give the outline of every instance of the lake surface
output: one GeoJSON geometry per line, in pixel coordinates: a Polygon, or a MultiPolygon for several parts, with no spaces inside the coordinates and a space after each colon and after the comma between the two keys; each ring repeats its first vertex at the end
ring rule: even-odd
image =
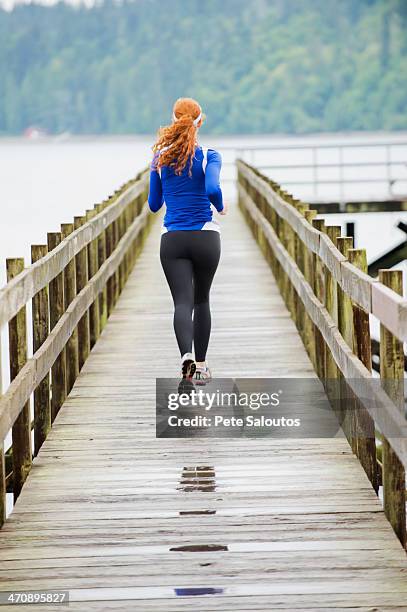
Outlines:
{"type": "MultiPolygon", "coordinates": [[[[147,165],[152,155],[151,146],[155,138],[151,136],[49,138],[31,141],[22,138],[0,139],[1,220],[0,225],[0,287],[5,281],[5,257],[22,257],[29,261],[31,244],[45,243],[47,231],[59,231],[61,222],[67,222],[102,200],[147,165]]],[[[391,153],[407,165],[407,133],[380,134],[337,134],[301,137],[258,136],[206,137],[202,134],[200,140],[203,146],[211,146],[220,150],[223,158],[222,183],[226,199],[233,200],[235,196],[233,181],[235,176],[234,161],[237,154],[256,164],[277,165],[309,164],[315,154],[319,163],[337,163],[341,144],[364,143],[367,146],[346,150],[344,162],[361,160],[376,161],[385,159],[385,147],[367,148],[372,143],[406,143],[391,153]],[[246,147],[259,147],[258,151],[242,151],[246,147]],[[305,145],[316,149],[300,149],[305,145]],[[275,147],[267,151],[263,147],[275,147]]],[[[364,218],[367,230],[357,238],[359,246],[366,246],[369,257],[375,257],[378,251],[385,250],[391,242],[396,242],[404,235],[393,226],[404,215],[385,213],[364,218]]],[[[386,183],[363,182],[346,185],[347,197],[381,198],[387,189],[386,183]]],[[[309,180],[312,176],[312,169],[285,169],[281,167],[270,172],[278,182],[309,180]]],[[[313,186],[296,184],[288,187],[291,192],[307,201],[315,197],[313,186]]],[[[326,184],[318,188],[318,198],[335,198],[339,186],[326,184]]],[[[327,167],[318,170],[319,179],[328,180],[337,178],[337,169],[327,167]]],[[[356,177],[376,176],[384,171],[380,165],[371,169],[356,170],[356,177]]],[[[396,170],[405,177],[405,183],[397,183],[394,188],[407,194],[407,168],[400,165],[396,170]]],[[[355,168],[346,168],[347,177],[355,179],[355,168]]],[[[347,222],[343,215],[340,222],[347,222]]]]}

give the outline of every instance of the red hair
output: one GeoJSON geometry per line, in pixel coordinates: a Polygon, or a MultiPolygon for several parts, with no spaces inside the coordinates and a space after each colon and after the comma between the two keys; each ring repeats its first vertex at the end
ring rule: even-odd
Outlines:
{"type": "Polygon", "coordinates": [[[199,121],[195,126],[196,119],[201,115],[201,108],[197,101],[191,98],[178,98],[173,107],[173,120],[172,124],[166,126],[160,127],[157,133],[157,140],[151,149],[157,154],[154,158],[154,167],[159,168],[165,165],[173,167],[176,174],[180,175],[189,161],[189,177],[192,173],[192,168],[193,158],[197,141],[196,137],[197,133],[197,129],[201,126],[205,117],[204,113],[199,121]]]}

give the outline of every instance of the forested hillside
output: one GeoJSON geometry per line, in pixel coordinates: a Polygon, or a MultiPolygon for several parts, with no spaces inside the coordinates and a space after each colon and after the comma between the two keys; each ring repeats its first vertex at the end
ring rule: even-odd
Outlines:
{"type": "Polygon", "coordinates": [[[0,134],[20,134],[28,125],[37,125],[53,133],[150,133],[169,120],[172,102],[179,96],[193,96],[199,100],[208,116],[206,131],[214,133],[302,133],[314,131],[407,129],[407,0],[134,0],[130,2],[105,2],[93,8],[77,8],[61,3],[52,7],[33,5],[19,6],[10,12],[0,11],[0,134]]]}

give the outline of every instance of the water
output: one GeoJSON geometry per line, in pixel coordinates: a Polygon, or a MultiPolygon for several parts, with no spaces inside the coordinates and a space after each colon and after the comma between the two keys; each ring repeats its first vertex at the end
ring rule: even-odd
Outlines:
{"type": "MultiPolygon", "coordinates": [[[[68,222],[104,198],[146,166],[151,157],[151,146],[155,137],[151,136],[50,138],[34,141],[18,138],[0,138],[0,183],[2,187],[0,235],[0,287],[5,281],[5,257],[23,257],[28,264],[30,257],[30,244],[45,243],[47,231],[59,231],[61,222],[68,222]]],[[[284,147],[311,145],[324,148],[328,143],[335,146],[331,149],[322,148],[317,151],[317,159],[324,163],[336,163],[340,144],[359,142],[369,144],[389,141],[407,143],[407,134],[324,135],[303,137],[272,137],[262,136],[206,137],[202,134],[200,140],[203,146],[212,146],[221,150],[224,163],[222,176],[225,198],[231,200],[236,196],[233,184],[235,173],[233,163],[244,147],[279,147],[271,151],[248,151],[243,154],[247,161],[257,164],[309,164],[313,153],[308,149],[284,149],[284,147]]],[[[394,226],[401,219],[407,220],[406,213],[378,213],[370,215],[346,215],[331,217],[332,223],[344,223],[348,220],[356,221],[357,244],[367,248],[370,260],[401,240],[405,235],[394,226]]],[[[346,186],[347,197],[380,197],[388,188],[384,183],[352,183],[346,186]]],[[[375,161],[384,159],[385,147],[370,149],[359,147],[345,152],[344,161],[375,161]]],[[[312,178],[312,169],[276,169],[270,174],[284,185],[287,180],[301,181],[312,178]]],[[[316,197],[311,186],[297,184],[289,186],[289,190],[306,201],[316,197]]],[[[396,194],[407,193],[407,165],[396,170],[405,180],[394,185],[396,194]]],[[[324,185],[318,189],[318,198],[335,197],[338,185],[324,185]]],[[[392,159],[407,163],[407,145],[393,150],[392,159]]],[[[382,166],[370,170],[363,168],[359,173],[360,178],[384,175],[382,166]]],[[[324,168],[317,173],[320,179],[334,178],[337,168],[324,168]]],[[[355,177],[355,168],[347,168],[346,177],[355,177]]]]}
{"type": "Polygon", "coordinates": [[[59,231],[61,222],[71,222],[74,215],[82,215],[84,211],[103,199],[140,170],[150,156],[147,139],[127,139],[117,140],[104,138],[100,139],[72,139],[65,141],[46,140],[30,141],[22,139],[0,140],[0,180],[2,187],[0,261],[0,285],[5,281],[5,258],[23,256],[29,261],[31,244],[46,242],[47,231],[59,231]]]}

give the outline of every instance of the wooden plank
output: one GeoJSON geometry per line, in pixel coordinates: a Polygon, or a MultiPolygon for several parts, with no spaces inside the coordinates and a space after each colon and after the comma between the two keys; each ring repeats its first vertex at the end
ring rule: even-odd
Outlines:
{"type": "Polygon", "coordinates": [[[6,518],[7,502],[6,493],[7,495],[6,478],[5,456],[4,454],[4,444],[1,440],[0,447],[0,529],[2,526],[6,518]]]}
{"type": "MultiPolygon", "coordinates": [[[[406,489],[405,468],[399,459],[387,437],[383,435],[382,442],[382,455],[383,467],[382,471],[384,506],[386,514],[403,546],[406,547],[406,489]]],[[[380,330],[380,376],[383,387],[388,395],[398,408],[400,412],[404,417],[404,356],[403,345],[391,332],[381,325],[380,330]]],[[[403,273],[399,270],[379,270],[379,277],[382,283],[390,287],[402,296],[403,290],[403,273]]]]}
{"type": "MultiPolygon", "coordinates": [[[[69,336],[66,341],[66,385],[68,395],[71,390],[79,373],[79,349],[78,330],[76,325],[71,328],[69,336]]],[[[69,310],[70,304],[74,301],[77,294],[76,263],[73,257],[67,264],[64,271],[64,285],[65,307],[65,313],[69,310]]],[[[74,231],[74,223],[65,223],[61,225],[61,233],[64,240],[74,231]]]]}
{"type": "MultiPolygon", "coordinates": [[[[355,423],[354,419],[355,405],[355,397],[350,399],[346,381],[341,373],[339,390],[340,392],[340,400],[339,417],[342,428],[347,438],[353,449],[355,449],[355,423]]],[[[353,310],[352,301],[343,289],[338,284],[338,330],[349,348],[353,348],[354,328],[353,310]]],[[[337,246],[342,255],[347,259],[349,249],[353,248],[353,237],[337,237],[337,246]]]]}
{"type": "MultiPolygon", "coordinates": [[[[107,288],[106,286],[100,291],[99,298],[99,334],[102,332],[107,321],[108,316],[107,311],[107,288]]],[[[98,251],[98,270],[102,266],[106,259],[106,230],[99,235],[97,239],[98,251]]],[[[103,205],[99,204],[95,206],[97,213],[102,210],[102,206],[103,205]]]]}
{"type": "Polygon", "coordinates": [[[246,194],[245,202],[251,214],[257,223],[263,224],[263,230],[276,256],[302,300],[309,315],[321,333],[339,368],[347,380],[349,386],[356,395],[382,432],[390,432],[394,450],[405,467],[407,464],[407,432],[405,419],[397,410],[386,394],[370,382],[372,378],[370,372],[352,352],[343,339],[328,312],[315,295],[313,290],[305,280],[301,272],[291,259],[278,238],[246,194]]]}
{"type": "Polygon", "coordinates": [[[60,353],[85,310],[87,309],[101,291],[121,260],[135,236],[143,229],[146,220],[147,208],[145,207],[143,212],[132,224],[118,247],[81,292],[74,299],[58,322],[53,331],[38,351],[28,361],[10,385],[4,395],[0,397],[0,437],[6,435],[20,411],[21,407],[30,396],[37,384],[49,370],[60,353]]]}
{"type": "MultiPolygon", "coordinates": [[[[225,610],[260,610],[357,609],[364,612],[373,606],[403,608],[405,599],[405,556],[360,465],[344,439],[158,439],[154,438],[155,408],[154,382],[158,353],[165,364],[166,375],[178,376],[179,362],[172,326],[172,300],[158,261],[160,223],[155,225],[99,340],[87,360],[34,463],[26,485],[0,536],[0,583],[17,588],[69,588],[72,594],[70,608],[81,610],[225,610]],[[177,587],[199,588],[206,585],[223,588],[223,594],[176,596],[177,587]],[[180,484],[195,479],[215,482],[213,492],[185,491],[180,484]],[[196,465],[211,468],[197,477],[196,465]],[[191,552],[174,549],[191,546],[191,552]]],[[[213,331],[208,354],[215,376],[290,377],[317,377],[267,265],[236,208],[222,222],[223,254],[211,293],[213,331]]]]}
{"type": "MultiPolygon", "coordinates": [[[[100,334],[100,318],[99,297],[97,297],[90,307],[89,312],[89,322],[90,344],[90,348],[93,348],[100,334]]],[[[99,268],[98,261],[98,242],[96,238],[88,245],[87,250],[89,278],[92,278],[97,272],[99,268]]],[[[87,220],[92,219],[96,214],[96,209],[87,210],[86,216],[87,220]]],[[[127,231],[128,226],[126,228],[127,231]]]]}
{"type": "MultiPolygon", "coordinates": [[[[338,286],[334,275],[326,265],[325,268],[325,276],[324,280],[325,288],[325,306],[329,314],[337,327],[338,323],[338,286]]],[[[340,371],[329,351],[325,351],[325,372],[326,382],[325,384],[328,397],[332,405],[337,409],[338,391],[338,383],[340,371]]],[[[323,244],[328,253],[335,250],[339,253],[339,256],[343,257],[336,247],[336,241],[339,237],[341,232],[340,226],[327,226],[323,229],[327,234],[321,237],[320,250],[323,244]]]]}
{"type": "Polygon", "coordinates": [[[382,324],[399,339],[404,339],[404,330],[407,325],[407,308],[406,301],[402,296],[398,296],[393,290],[387,287],[382,283],[375,283],[372,287],[372,311],[382,324]]]}
{"type": "MultiPolygon", "coordinates": [[[[18,498],[31,466],[32,460],[31,437],[31,421],[29,400],[27,396],[21,404],[12,428],[12,441],[13,487],[14,499],[18,498]]],[[[26,308],[25,306],[9,321],[9,355],[10,381],[16,380],[27,362],[27,337],[26,308]]],[[[7,281],[11,280],[20,274],[24,269],[24,259],[20,258],[6,259],[7,271],[7,281]]],[[[3,441],[9,428],[0,438],[3,441]]]]}
{"type": "MultiPolygon", "coordinates": [[[[307,594],[299,598],[293,595],[262,595],[230,596],[225,592],[222,597],[194,596],[175,596],[175,589],[167,598],[157,598],[137,600],[133,599],[127,601],[103,600],[103,609],[107,611],[122,610],[130,601],[131,609],[137,612],[148,612],[152,610],[156,612],[158,607],[169,612],[181,612],[185,610],[199,610],[199,612],[228,612],[238,610],[265,612],[272,610],[289,610],[293,612],[318,612],[330,610],[337,612],[372,612],[375,606],[380,606],[380,612],[400,611],[404,608],[394,605],[395,598],[390,595],[374,592],[363,600],[363,594],[346,597],[342,595],[327,596],[323,595],[307,594]],[[356,606],[352,605],[349,601],[354,601],[356,606]]],[[[89,601],[85,603],[87,610],[100,612],[100,601],[89,601]]],[[[69,605],[72,610],[83,610],[83,602],[71,602],[69,605]]],[[[57,607],[50,606],[46,609],[55,612],[60,611],[61,605],[57,607]]],[[[19,612],[24,612],[21,607],[19,612]]]]}
{"type": "MultiPolygon", "coordinates": [[[[34,456],[38,453],[39,449],[43,443],[51,427],[50,381],[49,373],[47,373],[34,391],[34,456]]],[[[33,351],[34,354],[47,339],[49,332],[49,316],[48,293],[48,287],[45,287],[33,297],[32,304],[33,351]]],[[[48,253],[48,245],[32,245],[31,250],[32,263],[34,263],[43,257],[48,253]]]]}
{"type": "MultiPolygon", "coordinates": [[[[370,480],[374,489],[378,492],[379,488],[377,458],[376,457],[375,424],[368,412],[367,412],[356,399],[355,408],[356,453],[370,480]]],[[[358,305],[354,303],[353,308],[353,352],[371,373],[372,365],[369,314],[358,305]]],[[[349,249],[347,253],[350,263],[367,274],[367,257],[365,249],[349,249]]]]}
{"type": "MultiPolygon", "coordinates": [[[[53,422],[55,417],[66,398],[67,393],[66,380],[66,350],[64,346],[56,359],[51,369],[52,392],[51,397],[51,418],[53,422]]],[[[49,284],[50,331],[52,331],[65,312],[64,272],[60,272],[49,284]]],[[[47,239],[48,245],[48,250],[51,251],[57,247],[62,241],[62,234],[58,232],[56,233],[48,233],[47,239]]]]}
{"type": "MultiPolygon", "coordinates": [[[[89,313],[87,309],[79,321],[77,329],[78,331],[78,366],[80,372],[89,354],[90,348],[89,313]]],[[[89,279],[88,260],[88,256],[87,247],[85,247],[75,256],[76,278],[76,289],[77,295],[85,287],[89,279]]],[[[74,219],[74,229],[77,230],[86,223],[86,216],[76,216],[74,219]]]]}

